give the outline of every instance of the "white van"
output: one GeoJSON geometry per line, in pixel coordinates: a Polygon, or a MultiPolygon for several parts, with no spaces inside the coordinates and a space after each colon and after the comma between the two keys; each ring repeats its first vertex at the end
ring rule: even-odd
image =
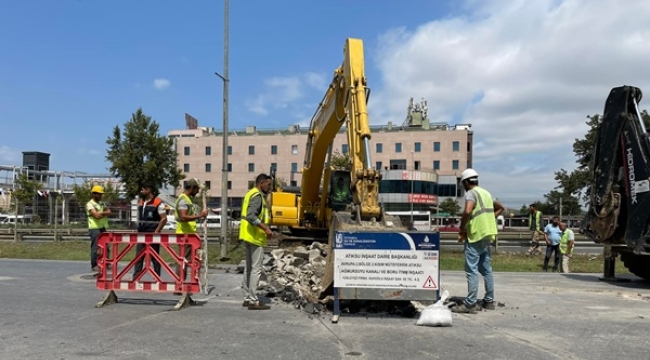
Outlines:
{"type": "Polygon", "coordinates": [[[497,226],[497,230],[500,231],[504,230],[505,226],[505,219],[503,215],[499,215],[496,220],[497,226]]]}

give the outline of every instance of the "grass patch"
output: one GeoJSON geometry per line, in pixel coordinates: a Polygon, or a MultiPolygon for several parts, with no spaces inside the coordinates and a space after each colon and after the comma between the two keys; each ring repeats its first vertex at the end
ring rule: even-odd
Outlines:
{"type": "MultiPolygon", "coordinates": [[[[532,257],[528,257],[522,254],[514,253],[494,253],[493,251],[491,262],[494,272],[539,272],[543,270],[544,255],[539,255],[532,257]]],[[[603,273],[604,269],[604,264],[602,255],[574,255],[569,265],[572,273],[603,273]]],[[[447,250],[442,250],[440,257],[440,266],[441,270],[464,270],[464,253],[461,251],[447,250]]],[[[629,273],[620,259],[616,259],[616,272],[620,274],[629,273]]],[[[549,272],[552,268],[554,259],[552,257],[549,262],[549,272]]]]}
{"type": "MultiPolygon", "coordinates": [[[[89,261],[90,251],[89,241],[64,241],[62,242],[51,242],[34,244],[26,243],[0,243],[0,258],[25,259],[74,260],[89,261]]],[[[544,258],[541,254],[531,258],[521,254],[507,253],[492,253],[492,264],[494,272],[541,272],[544,258]]],[[[603,273],[603,260],[602,255],[575,255],[570,263],[571,271],[577,273],[603,273]]],[[[213,265],[222,264],[237,264],[245,257],[243,245],[229,245],[227,254],[230,259],[222,262],[220,258],[220,244],[211,244],[208,251],[209,263],[213,265]]],[[[443,250],[440,257],[440,270],[464,270],[464,255],[462,251],[448,250],[443,250]]],[[[618,274],[629,273],[621,261],[617,258],[616,269],[618,274]]],[[[123,258],[128,261],[135,257],[135,247],[123,258]]],[[[169,261],[171,258],[166,251],[161,251],[163,258],[169,261]]],[[[552,267],[553,259],[551,260],[548,267],[552,267]]],[[[127,245],[121,245],[121,250],[127,245]]]]}
{"type": "MultiPolygon", "coordinates": [[[[32,244],[30,243],[0,243],[0,258],[21,259],[65,260],[73,260],[90,261],[90,241],[64,241],[62,242],[52,242],[32,244]]],[[[238,264],[245,256],[243,246],[229,246],[227,254],[231,259],[223,262],[219,260],[220,252],[220,245],[209,245],[208,252],[209,264],[229,263],[238,264]]],[[[134,246],[123,258],[126,262],[132,260],[136,253],[134,246]]],[[[167,252],[161,249],[161,254],[164,260],[170,261],[171,257],[167,252]]],[[[126,245],[119,245],[120,252],[126,245]]],[[[174,247],[178,252],[178,247],[174,247]]]]}

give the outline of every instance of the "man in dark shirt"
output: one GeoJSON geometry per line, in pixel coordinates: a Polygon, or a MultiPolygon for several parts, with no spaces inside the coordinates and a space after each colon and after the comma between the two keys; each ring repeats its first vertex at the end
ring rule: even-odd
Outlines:
{"type": "MultiPolygon", "coordinates": [[[[154,185],[146,184],[142,186],[140,194],[141,198],[138,207],[138,232],[156,233],[160,233],[167,221],[165,204],[157,196],[157,190],[154,185]]],[[[139,275],[142,270],[145,256],[134,265],[134,279],[139,275]]],[[[154,270],[159,277],[161,273],[161,266],[158,260],[152,259],[154,270]]],[[[136,249],[138,255],[145,249],[145,244],[138,244],[136,249]]],[[[152,244],[151,246],[158,254],[160,251],[160,244],[152,244]]]]}

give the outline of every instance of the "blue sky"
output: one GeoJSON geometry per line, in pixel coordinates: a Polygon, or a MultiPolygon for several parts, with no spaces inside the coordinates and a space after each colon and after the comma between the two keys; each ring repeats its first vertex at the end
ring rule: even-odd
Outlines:
{"type": "MultiPolygon", "coordinates": [[[[34,150],[52,153],[52,169],[104,172],[107,166],[104,162],[105,140],[114,125],[123,124],[138,107],[158,121],[164,134],[171,129],[184,127],[184,112],[191,113],[204,126],[222,127],[222,82],[212,72],[223,70],[223,2],[202,0],[184,2],[172,1],[27,0],[7,2],[0,18],[0,39],[0,119],[5,130],[13,135],[2,137],[2,145],[8,148],[0,163],[20,162],[19,151],[34,150]],[[154,87],[155,78],[163,88],[154,87]]],[[[273,109],[264,116],[249,110],[256,94],[264,91],[266,79],[283,78],[305,73],[312,74],[314,81],[327,79],[342,59],[341,50],[346,37],[364,38],[368,58],[372,59],[378,37],[390,27],[412,27],[445,14],[449,7],[444,1],[428,5],[414,1],[404,1],[402,6],[393,6],[389,1],[370,6],[362,2],[334,1],[326,2],[288,1],[230,1],[230,128],[243,128],[249,124],[261,127],[281,127],[300,121],[291,109],[273,109]]],[[[301,100],[313,111],[326,89],[324,82],[322,87],[309,87],[301,100]]],[[[367,76],[378,86],[377,68],[369,60],[367,76]]]]}
{"type": "MultiPolygon", "coordinates": [[[[474,167],[481,175],[483,185],[500,197],[520,203],[534,201],[557,185],[552,172],[576,167],[571,144],[586,133],[586,115],[601,113],[610,88],[628,83],[650,92],[650,35],[646,27],[650,1],[629,0],[623,8],[617,0],[469,0],[447,1],[248,1],[230,1],[230,128],[242,129],[247,125],[269,128],[307,122],[321,99],[334,69],[341,63],[344,39],[354,37],[364,39],[367,76],[372,92],[369,108],[371,124],[402,121],[409,97],[428,99],[430,119],[435,122],[470,123],[474,132],[474,167]]],[[[139,106],[159,123],[162,132],[183,127],[186,112],[198,118],[200,125],[221,128],[222,81],[212,73],[223,70],[223,3],[218,1],[111,0],[27,0],[4,2],[0,22],[0,123],[2,127],[0,164],[21,164],[21,151],[34,150],[52,153],[52,169],[106,172],[105,141],[114,126],[123,124],[139,106]]]]}

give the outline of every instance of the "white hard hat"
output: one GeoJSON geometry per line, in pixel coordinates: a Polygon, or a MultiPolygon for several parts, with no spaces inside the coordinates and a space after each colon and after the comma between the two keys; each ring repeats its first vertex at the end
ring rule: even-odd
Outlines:
{"type": "Polygon", "coordinates": [[[465,170],[461,173],[461,176],[460,181],[462,182],[468,179],[476,177],[477,178],[478,177],[478,173],[473,169],[470,168],[465,170]]]}

